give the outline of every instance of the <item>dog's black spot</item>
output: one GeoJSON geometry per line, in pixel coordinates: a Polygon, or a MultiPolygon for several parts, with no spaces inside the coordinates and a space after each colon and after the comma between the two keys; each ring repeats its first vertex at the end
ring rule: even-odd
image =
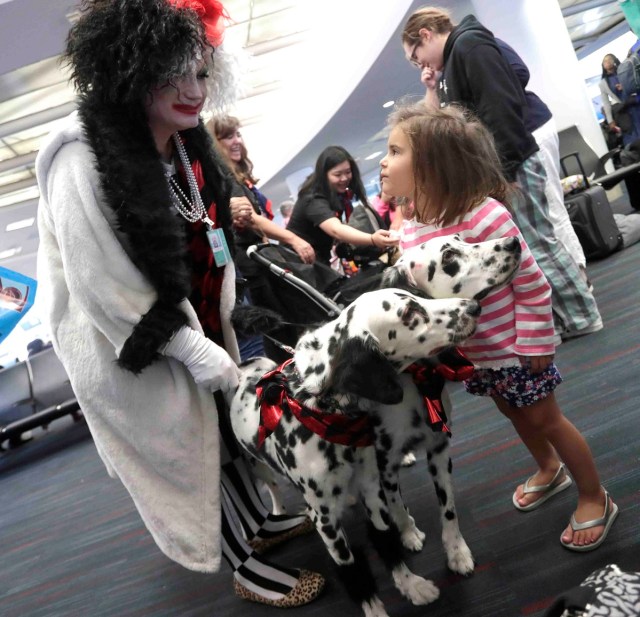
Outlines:
{"type": "Polygon", "coordinates": [[[384,311],[388,311],[391,309],[391,305],[388,301],[384,300],[382,303],[382,307],[384,311]]]}
{"type": "Polygon", "coordinates": [[[452,472],[452,460],[453,459],[449,458],[448,463],[447,470],[450,475],[452,472]]]}
{"type": "Polygon", "coordinates": [[[448,510],[445,513],[445,518],[450,521],[455,519],[456,517],[456,515],[454,511],[448,510]]]}
{"type": "Polygon", "coordinates": [[[456,260],[455,260],[443,265],[443,271],[448,275],[453,278],[453,277],[457,276],[460,271],[460,263],[456,260]]]}
{"type": "Polygon", "coordinates": [[[330,540],[334,540],[337,536],[337,532],[335,528],[331,525],[324,525],[321,529],[323,534],[330,540]]]}
{"type": "Polygon", "coordinates": [[[445,507],[447,503],[447,494],[438,483],[434,481],[434,486],[437,497],[441,507],[445,507]]]}
{"type": "Polygon", "coordinates": [[[429,471],[431,475],[435,477],[437,474],[438,470],[436,466],[432,464],[430,464],[429,467],[429,471]]]}
{"type": "Polygon", "coordinates": [[[496,258],[497,257],[493,256],[484,260],[483,261],[483,265],[485,268],[489,268],[494,264],[496,263],[496,258]]]}
{"type": "Polygon", "coordinates": [[[419,344],[420,343],[424,343],[426,341],[426,337],[424,335],[420,335],[418,339],[419,344]]]}
{"type": "Polygon", "coordinates": [[[320,522],[323,526],[329,524],[330,520],[328,516],[323,516],[320,518],[320,522]]]}
{"type": "Polygon", "coordinates": [[[397,331],[394,329],[388,331],[388,338],[389,340],[393,340],[397,338],[397,331]]]}
{"type": "MultiPolygon", "coordinates": [[[[351,552],[344,539],[340,537],[334,544],[334,548],[338,554],[340,560],[344,562],[348,561],[351,556],[351,552]]],[[[335,531],[334,536],[335,538],[335,531]]]]}
{"type": "Polygon", "coordinates": [[[342,494],[342,490],[341,487],[337,486],[334,486],[332,493],[333,496],[338,496],[342,494]]]}
{"type": "Polygon", "coordinates": [[[435,261],[431,261],[428,267],[428,281],[432,281],[435,275],[436,270],[437,266],[437,262],[435,261]]]}
{"type": "Polygon", "coordinates": [[[288,441],[288,444],[289,448],[294,449],[297,444],[297,440],[294,434],[292,433],[290,433],[288,441]]]}
{"type": "Polygon", "coordinates": [[[433,454],[438,455],[442,453],[448,446],[448,441],[442,441],[441,443],[436,446],[433,450],[433,454]]]}
{"type": "Polygon", "coordinates": [[[462,285],[459,281],[459,283],[455,284],[452,291],[453,291],[454,294],[459,294],[462,287],[462,285]]]}

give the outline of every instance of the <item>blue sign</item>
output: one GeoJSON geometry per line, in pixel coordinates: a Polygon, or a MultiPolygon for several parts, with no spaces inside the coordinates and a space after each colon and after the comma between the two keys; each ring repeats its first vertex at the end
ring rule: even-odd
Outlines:
{"type": "Polygon", "coordinates": [[[33,305],[37,286],[37,282],[33,279],[11,270],[0,267],[0,344],[4,341],[33,305]]]}

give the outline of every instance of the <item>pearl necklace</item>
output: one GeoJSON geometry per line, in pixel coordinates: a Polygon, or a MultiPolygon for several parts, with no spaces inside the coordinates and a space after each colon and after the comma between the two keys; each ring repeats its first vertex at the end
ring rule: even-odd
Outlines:
{"type": "Polygon", "coordinates": [[[211,228],[215,227],[213,221],[208,217],[206,209],[202,200],[195,176],[183,144],[179,137],[178,133],[174,133],[172,137],[175,147],[185,172],[190,191],[191,200],[189,200],[174,177],[170,176],[168,182],[173,205],[176,209],[184,218],[190,222],[204,221],[211,228]]]}

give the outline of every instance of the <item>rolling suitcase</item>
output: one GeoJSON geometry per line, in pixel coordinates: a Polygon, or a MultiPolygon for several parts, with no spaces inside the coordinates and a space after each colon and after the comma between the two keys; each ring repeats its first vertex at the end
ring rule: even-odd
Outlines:
{"type": "Polygon", "coordinates": [[[622,247],[622,237],[616,223],[604,188],[600,185],[590,185],[577,153],[573,153],[561,158],[561,164],[564,171],[564,159],[575,156],[585,179],[586,188],[579,193],[565,197],[565,204],[573,227],[588,260],[604,258],[622,247]]]}

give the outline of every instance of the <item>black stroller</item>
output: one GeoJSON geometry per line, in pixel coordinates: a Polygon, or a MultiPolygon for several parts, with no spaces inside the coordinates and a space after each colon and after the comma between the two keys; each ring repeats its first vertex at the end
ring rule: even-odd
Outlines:
{"type": "Polygon", "coordinates": [[[318,262],[311,264],[304,264],[296,253],[285,246],[267,243],[249,247],[247,253],[251,259],[263,267],[271,290],[270,305],[265,307],[277,313],[288,325],[271,334],[278,342],[293,347],[306,327],[333,319],[349,304],[363,293],[379,288],[384,268],[388,265],[377,259],[366,263],[360,262],[358,271],[352,277],[346,277],[325,264],[318,262]]]}

